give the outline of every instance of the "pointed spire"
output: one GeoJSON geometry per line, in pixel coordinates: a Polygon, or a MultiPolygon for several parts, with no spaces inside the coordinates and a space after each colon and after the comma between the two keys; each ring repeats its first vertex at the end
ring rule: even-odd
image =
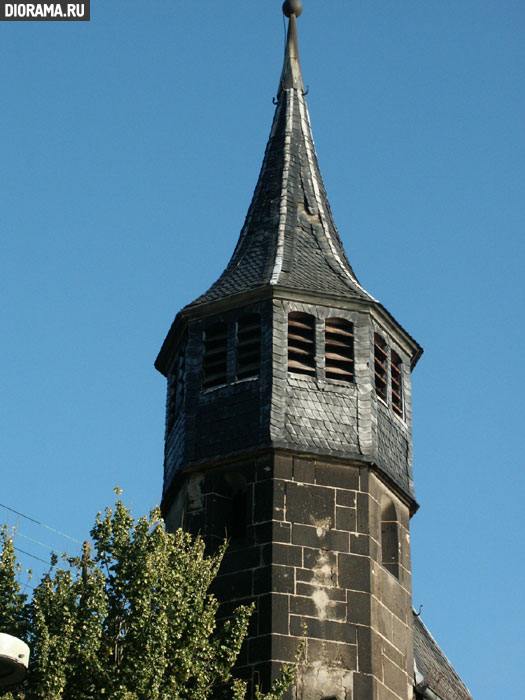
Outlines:
{"type": "Polygon", "coordinates": [[[192,303],[200,304],[232,296],[247,291],[270,286],[342,297],[373,299],[360,285],[345,253],[334,222],[318,164],[305,97],[299,55],[296,18],[302,13],[302,3],[298,0],[285,0],[282,11],[289,19],[287,42],[274,119],[259,178],[236,248],[228,265],[221,276],[208,291],[192,303]]]}
{"type": "Polygon", "coordinates": [[[278,90],[278,97],[284,89],[288,89],[292,88],[304,90],[300,62],[299,56],[298,39],[296,18],[302,13],[302,3],[298,0],[287,0],[283,5],[283,12],[289,18],[289,22],[284,62],[281,78],[278,90]]]}

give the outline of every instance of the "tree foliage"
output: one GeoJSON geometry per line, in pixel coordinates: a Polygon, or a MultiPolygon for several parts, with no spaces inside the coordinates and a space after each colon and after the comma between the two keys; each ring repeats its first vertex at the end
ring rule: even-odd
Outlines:
{"type": "MultiPolygon", "coordinates": [[[[232,678],[232,669],[246,634],[253,607],[240,606],[231,619],[218,626],[216,619],[218,602],[209,589],[219,569],[225,546],[214,556],[206,556],[203,541],[179,530],[174,533],[166,532],[159,509],[135,521],[127,507],[118,499],[115,507],[98,516],[91,533],[92,543],[85,542],[80,556],[66,559],[42,578],[30,601],[21,591],[13,544],[5,529],[1,532],[2,548],[0,556],[0,630],[21,638],[31,646],[30,672],[23,686],[0,695],[9,700],[207,700],[219,686],[228,685],[233,700],[246,698],[246,686],[241,680],[232,678]]],[[[255,700],[280,700],[293,681],[294,665],[283,668],[282,675],[266,695],[255,689],[255,700]]]]}

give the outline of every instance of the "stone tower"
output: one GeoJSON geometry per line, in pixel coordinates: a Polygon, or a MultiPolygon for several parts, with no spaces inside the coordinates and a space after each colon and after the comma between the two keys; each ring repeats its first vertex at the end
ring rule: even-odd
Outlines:
{"type": "Polygon", "coordinates": [[[284,10],[289,19],[288,37],[272,128],[254,195],[234,253],[223,274],[208,291],[177,314],[155,364],[168,379],[163,506],[169,528],[183,527],[206,538],[212,547],[226,536],[231,541],[215,588],[225,617],[240,603],[256,602],[256,614],[238,664],[239,674],[266,689],[282,664],[292,660],[307,625],[306,650],[293,697],[304,700],[412,700],[414,693],[414,622],[412,609],[409,520],[417,508],[412,480],[411,401],[411,371],[423,351],[379,301],[362,288],[348,260],[332,217],[315,152],[299,60],[296,22],[301,2],[286,0],[284,10]]]}

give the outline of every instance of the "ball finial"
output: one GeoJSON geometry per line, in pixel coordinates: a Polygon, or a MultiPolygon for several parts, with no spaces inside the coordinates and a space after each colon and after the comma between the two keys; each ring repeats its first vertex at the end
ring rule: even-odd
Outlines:
{"type": "Polygon", "coordinates": [[[301,0],[286,0],[283,4],[283,11],[284,15],[288,18],[293,14],[297,17],[301,15],[303,8],[301,0]]]}

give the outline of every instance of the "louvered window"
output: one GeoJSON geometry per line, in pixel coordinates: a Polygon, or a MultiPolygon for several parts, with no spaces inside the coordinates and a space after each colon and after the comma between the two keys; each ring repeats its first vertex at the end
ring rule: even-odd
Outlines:
{"type": "Polygon", "coordinates": [[[204,332],[203,382],[203,388],[212,388],[226,383],[227,377],[227,325],[223,322],[219,322],[207,327],[204,332]]]}
{"type": "Polygon", "coordinates": [[[306,375],[315,376],[315,318],[309,314],[294,312],[289,314],[288,319],[288,370],[291,372],[306,375]]]}
{"type": "Polygon", "coordinates": [[[354,341],[353,324],[345,319],[339,318],[331,318],[326,320],[325,329],[325,366],[327,378],[353,382],[354,378],[354,341]]]}
{"type": "Polygon", "coordinates": [[[259,376],[260,370],[261,348],[261,326],[259,314],[253,313],[241,317],[237,323],[236,367],[236,379],[244,379],[259,376]]]}
{"type": "Polygon", "coordinates": [[[176,412],[176,375],[172,374],[169,378],[167,399],[166,414],[166,434],[169,435],[173,426],[175,420],[176,412]]]}
{"type": "Polygon", "coordinates": [[[176,359],[171,373],[169,378],[167,408],[167,433],[169,434],[174,424],[177,412],[179,408],[182,404],[184,399],[185,377],[185,349],[183,346],[176,359]]]}
{"type": "Polygon", "coordinates": [[[387,346],[385,341],[379,334],[375,333],[374,336],[374,362],[375,380],[376,394],[386,402],[387,400],[387,385],[388,377],[387,346]]]}
{"type": "Polygon", "coordinates": [[[393,349],[391,352],[391,371],[392,409],[401,417],[403,417],[403,403],[402,380],[402,375],[401,371],[402,363],[401,359],[393,349]]]}

